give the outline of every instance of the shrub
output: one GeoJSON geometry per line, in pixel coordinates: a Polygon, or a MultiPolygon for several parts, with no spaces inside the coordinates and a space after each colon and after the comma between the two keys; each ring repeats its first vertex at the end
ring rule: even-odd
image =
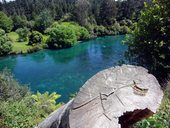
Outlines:
{"type": "Polygon", "coordinates": [[[5,31],[2,29],[0,29],[0,36],[1,36],[5,35],[5,31]]]}
{"type": "Polygon", "coordinates": [[[82,27],[76,23],[72,22],[61,22],[63,23],[54,22],[51,26],[50,28],[54,28],[60,26],[61,25],[67,27],[71,29],[75,32],[77,39],[78,40],[86,40],[90,38],[90,34],[88,30],[84,27],[82,27]]]}
{"type": "Polygon", "coordinates": [[[56,109],[62,105],[60,104],[56,104],[56,100],[61,96],[55,93],[50,94],[48,93],[41,94],[39,93],[32,95],[31,94],[27,88],[19,85],[17,81],[13,79],[13,77],[9,71],[5,70],[4,71],[0,73],[0,127],[5,128],[32,128],[34,127],[52,112],[56,109]]]}
{"type": "Polygon", "coordinates": [[[16,30],[16,32],[19,36],[19,37],[18,41],[22,42],[27,41],[27,39],[29,32],[28,28],[24,27],[25,28],[20,28],[16,30]]]}
{"type": "Polygon", "coordinates": [[[41,44],[43,41],[43,35],[37,31],[32,31],[30,35],[29,36],[29,43],[27,44],[31,45],[36,44],[41,44]]]}
{"type": "Polygon", "coordinates": [[[120,26],[126,26],[127,24],[126,20],[122,20],[119,22],[120,26]]]}
{"type": "Polygon", "coordinates": [[[116,35],[120,33],[120,26],[118,22],[115,22],[113,26],[108,27],[108,29],[110,32],[110,34],[115,35],[116,35]]]}
{"type": "Polygon", "coordinates": [[[42,94],[38,93],[40,94],[33,95],[29,95],[25,97],[24,97],[20,100],[15,101],[11,102],[8,101],[4,102],[0,102],[0,113],[2,117],[3,121],[1,125],[3,125],[9,128],[32,128],[34,127],[50,114],[52,112],[58,108],[61,104],[56,104],[56,101],[59,95],[55,93],[54,93],[50,95],[48,93],[42,94]]]}
{"type": "Polygon", "coordinates": [[[13,77],[10,72],[6,69],[4,71],[0,72],[0,101],[11,101],[18,100],[25,96],[29,91],[26,87],[22,86],[21,87],[17,81],[13,79],[13,77]]]}
{"type": "Polygon", "coordinates": [[[83,27],[81,27],[80,30],[80,36],[78,40],[86,40],[90,38],[90,35],[87,29],[83,27]]]}
{"type": "Polygon", "coordinates": [[[34,95],[32,95],[33,100],[34,98],[35,104],[36,106],[37,104],[38,108],[39,106],[42,111],[43,109],[45,113],[50,113],[54,111],[61,106],[61,104],[57,104],[56,106],[56,100],[62,96],[58,94],[54,92],[55,93],[50,94],[47,92],[46,92],[43,94],[42,94],[38,92],[34,95]]]}
{"type": "Polygon", "coordinates": [[[100,25],[101,26],[95,26],[94,28],[94,32],[97,36],[101,36],[106,35],[106,28],[104,26],[100,25]]]}
{"type": "Polygon", "coordinates": [[[4,30],[0,29],[0,56],[6,55],[10,52],[12,51],[12,42],[10,40],[7,35],[6,35],[4,30]]]}
{"type": "Polygon", "coordinates": [[[170,113],[170,98],[169,100],[166,92],[165,93],[164,98],[161,105],[159,110],[156,114],[151,117],[147,119],[145,119],[141,121],[134,125],[134,128],[169,128],[170,124],[170,119],[169,121],[170,113]]]}
{"type": "Polygon", "coordinates": [[[129,34],[130,33],[130,29],[126,26],[121,26],[120,29],[120,34],[129,34]]]}
{"type": "Polygon", "coordinates": [[[133,22],[129,19],[126,19],[126,24],[128,27],[132,27],[133,26],[133,22]]]}
{"type": "Polygon", "coordinates": [[[11,31],[13,26],[13,22],[11,18],[6,15],[6,14],[1,11],[0,12],[0,28],[4,30],[6,31],[4,32],[10,32],[11,31]]]}
{"type": "Polygon", "coordinates": [[[47,33],[50,35],[50,36],[47,41],[48,47],[53,49],[56,48],[67,48],[73,46],[75,43],[76,45],[77,39],[74,29],[73,31],[72,28],[68,27],[64,25],[58,25],[58,26],[51,28],[49,28],[47,33]]]}

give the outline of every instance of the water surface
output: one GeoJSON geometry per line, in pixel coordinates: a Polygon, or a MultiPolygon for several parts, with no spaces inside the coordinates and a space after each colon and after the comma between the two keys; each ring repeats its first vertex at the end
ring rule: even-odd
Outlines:
{"type": "Polygon", "coordinates": [[[33,92],[41,91],[42,93],[46,91],[52,92],[56,92],[62,95],[59,101],[67,102],[71,93],[77,92],[82,85],[91,77],[98,72],[104,69],[117,65],[121,63],[129,63],[125,59],[124,54],[127,49],[127,46],[121,43],[125,36],[105,36],[107,37],[102,37],[79,44],[71,48],[62,50],[43,50],[32,54],[24,55],[13,56],[3,57],[0,58],[0,70],[2,70],[6,67],[11,70],[17,80],[21,83],[25,84],[29,84],[29,86],[33,92]]]}

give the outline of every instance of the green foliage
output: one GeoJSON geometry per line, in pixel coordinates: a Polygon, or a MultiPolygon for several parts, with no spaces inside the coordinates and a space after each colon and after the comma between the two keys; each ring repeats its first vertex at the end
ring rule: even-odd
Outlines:
{"type": "Polygon", "coordinates": [[[24,28],[20,28],[16,30],[16,32],[19,36],[19,37],[18,41],[21,42],[27,41],[27,38],[29,33],[29,29],[25,27],[24,28]]]}
{"type": "Polygon", "coordinates": [[[103,2],[101,2],[99,15],[100,17],[100,24],[105,25],[113,25],[115,21],[117,11],[116,2],[113,0],[100,0],[103,2]]]}
{"type": "Polygon", "coordinates": [[[84,26],[87,25],[88,21],[88,18],[89,14],[88,13],[90,8],[90,4],[89,1],[85,0],[76,0],[75,4],[75,8],[74,12],[75,18],[74,17],[75,21],[77,21],[80,25],[84,26]]]}
{"type": "Polygon", "coordinates": [[[42,110],[47,113],[53,112],[55,110],[61,106],[61,104],[57,104],[56,106],[56,100],[62,96],[60,95],[55,93],[55,92],[51,94],[50,94],[47,92],[43,94],[42,94],[38,92],[36,93],[38,94],[32,95],[33,100],[34,98],[35,104],[35,105],[39,106],[41,110],[42,110]]]}
{"type": "Polygon", "coordinates": [[[120,29],[120,34],[129,34],[130,32],[130,28],[129,28],[126,26],[121,26],[120,29]]]}
{"type": "Polygon", "coordinates": [[[31,128],[35,126],[56,109],[62,105],[55,102],[61,96],[55,93],[50,94],[46,92],[47,93],[41,94],[39,93],[32,95],[31,94],[27,88],[23,86],[20,86],[16,80],[14,80],[14,79],[10,72],[6,70],[4,70],[4,71],[0,73],[0,127],[7,128],[31,128]]]}
{"type": "Polygon", "coordinates": [[[163,73],[165,74],[170,71],[170,54],[169,50],[170,44],[170,28],[169,26],[170,22],[169,17],[170,19],[170,1],[168,0],[163,1],[159,0],[155,0],[153,4],[149,5],[145,4],[145,10],[141,12],[140,20],[139,21],[136,25],[135,29],[130,37],[127,42],[129,43],[130,47],[129,46],[130,55],[135,57],[137,56],[141,63],[142,64],[147,65],[149,69],[160,77],[161,72],[165,72],[163,73]]]}
{"type": "Polygon", "coordinates": [[[13,26],[13,22],[11,18],[6,15],[5,13],[0,11],[0,28],[4,30],[6,31],[4,32],[10,32],[11,31],[13,26]]]}
{"type": "Polygon", "coordinates": [[[134,127],[135,128],[169,128],[170,124],[170,119],[169,121],[170,115],[170,98],[169,100],[166,94],[165,95],[160,108],[158,112],[154,115],[151,117],[147,119],[145,119],[137,123],[134,127]]]}
{"type": "Polygon", "coordinates": [[[22,100],[10,102],[8,101],[4,102],[0,102],[0,112],[3,119],[2,125],[3,125],[9,128],[30,128],[34,126],[40,122],[41,120],[42,122],[43,117],[42,117],[44,113],[36,106],[33,103],[33,101],[31,97],[30,96],[28,97],[24,97],[22,100]]]}
{"type": "Polygon", "coordinates": [[[94,32],[97,36],[101,36],[106,35],[106,28],[103,26],[102,25],[98,26],[96,25],[94,28],[94,32]]]}
{"type": "Polygon", "coordinates": [[[10,72],[7,69],[3,71],[0,74],[0,101],[11,101],[18,100],[27,95],[28,91],[28,89],[26,87],[22,86],[21,87],[17,81],[13,79],[13,77],[10,72]]]}
{"type": "Polygon", "coordinates": [[[60,24],[70,28],[74,31],[77,37],[77,40],[86,40],[90,38],[90,35],[88,31],[85,27],[82,27],[76,23],[72,22],[64,22],[60,23],[60,24]]]}
{"type": "Polygon", "coordinates": [[[78,25],[78,24],[71,22],[65,22],[59,23],[55,22],[51,27],[46,30],[46,33],[51,36],[49,38],[47,41],[47,45],[48,43],[49,48],[67,48],[72,46],[76,44],[78,40],[86,40],[90,38],[90,35],[87,29],[78,25]]]}
{"type": "Polygon", "coordinates": [[[0,36],[4,36],[5,35],[5,31],[2,29],[0,29],[0,36]]]}
{"type": "Polygon", "coordinates": [[[75,32],[70,28],[67,27],[63,25],[59,25],[56,27],[48,29],[48,33],[50,36],[47,41],[48,47],[52,49],[57,48],[67,48],[73,46],[75,43],[76,45],[77,40],[75,32]]]}
{"type": "Polygon", "coordinates": [[[113,26],[110,26],[106,28],[110,31],[111,36],[112,35],[116,35],[121,33],[120,32],[121,28],[119,23],[117,22],[115,22],[113,26]]]}
{"type": "Polygon", "coordinates": [[[12,42],[10,40],[7,35],[6,35],[4,30],[0,29],[0,56],[6,55],[10,52],[12,51],[12,42]]]}
{"type": "Polygon", "coordinates": [[[17,30],[17,29],[26,27],[29,28],[33,28],[34,24],[34,22],[32,21],[28,21],[26,16],[23,15],[23,16],[14,15],[12,18],[13,22],[13,27],[14,25],[13,30],[17,30]]]}
{"type": "Polygon", "coordinates": [[[3,119],[3,121],[1,125],[7,126],[9,128],[30,128],[35,126],[39,123],[52,112],[62,105],[60,104],[56,104],[56,99],[60,98],[58,96],[60,95],[54,93],[50,95],[48,93],[42,94],[38,93],[40,94],[33,95],[29,95],[25,97],[24,96],[21,100],[13,101],[6,101],[0,102],[0,113],[3,119]]]}
{"type": "Polygon", "coordinates": [[[80,30],[80,35],[78,39],[79,40],[86,40],[90,39],[90,35],[87,29],[83,27],[81,27],[80,30]]]}
{"type": "Polygon", "coordinates": [[[36,44],[41,44],[43,41],[43,36],[40,32],[36,31],[32,31],[30,35],[29,36],[29,43],[27,44],[31,45],[36,44]]]}
{"type": "Polygon", "coordinates": [[[44,33],[44,29],[45,30],[52,24],[53,20],[53,19],[51,15],[50,11],[46,10],[45,10],[41,12],[39,16],[35,19],[35,29],[40,32],[43,33],[44,33]]]}

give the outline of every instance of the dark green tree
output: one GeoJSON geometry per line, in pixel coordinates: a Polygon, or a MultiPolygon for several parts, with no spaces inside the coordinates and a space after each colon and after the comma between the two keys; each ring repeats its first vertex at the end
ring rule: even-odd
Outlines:
{"type": "Polygon", "coordinates": [[[100,24],[107,25],[113,25],[115,21],[117,10],[116,4],[115,0],[102,0],[102,2],[100,8],[100,15],[99,13],[100,19],[100,24]]]}
{"type": "Polygon", "coordinates": [[[170,71],[170,19],[170,1],[168,0],[163,0],[165,1],[159,0],[155,0],[153,4],[151,5],[146,5],[144,11],[142,11],[139,22],[137,23],[136,28],[128,40],[129,44],[130,55],[137,57],[143,65],[147,66],[149,69],[155,73],[158,73],[160,78],[160,74],[165,74],[170,71]]]}
{"type": "Polygon", "coordinates": [[[43,36],[40,32],[36,31],[32,31],[30,35],[29,36],[29,41],[28,45],[41,44],[43,41],[43,36]]]}
{"type": "Polygon", "coordinates": [[[0,56],[2,56],[6,55],[10,52],[12,51],[12,43],[8,37],[5,33],[5,31],[1,29],[0,30],[0,56]]]}
{"type": "Polygon", "coordinates": [[[79,23],[84,26],[85,25],[87,25],[88,21],[89,12],[90,4],[88,0],[77,0],[75,4],[75,20],[79,23]]]}
{"type": "Polygon", "coordinates": [[[10,32],[12,30],[13,24],[12,19],[5,14],[4,12],[0,12],[0,28],[4,30],[6,31],[4,32],[10,32]]]}
{"type": "Polygon", "coordinates": [[[45,29],[46,29],[52,24],[53,20],[52,16],[51,15],[50,11],[46,10],[44,10],[44,12],[43,10],[37,18],[36,17],[35,24],[35,29],[38,30],[38,31],[43,33],[45,29]]]}

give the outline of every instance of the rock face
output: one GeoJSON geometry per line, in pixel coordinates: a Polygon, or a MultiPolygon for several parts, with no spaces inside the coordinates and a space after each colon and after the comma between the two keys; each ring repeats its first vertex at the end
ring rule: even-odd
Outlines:
{"type": "Polygon", "coordinates": [[[163,97],[163,93],[158,82],[154,76],[148,73],[146,69],[141,67],[128,65],[123,65],[123,66],[107,69],[98,73],[86,82],[80,90],[77,96],[71,101],[57,110],[53,113],[43,122],[39,124],[38,128],[122,128],[127,128],[134,123],[140,120],[140,119],[148,117],[155,113],[161,103],[162,97],[163,97]]]}

